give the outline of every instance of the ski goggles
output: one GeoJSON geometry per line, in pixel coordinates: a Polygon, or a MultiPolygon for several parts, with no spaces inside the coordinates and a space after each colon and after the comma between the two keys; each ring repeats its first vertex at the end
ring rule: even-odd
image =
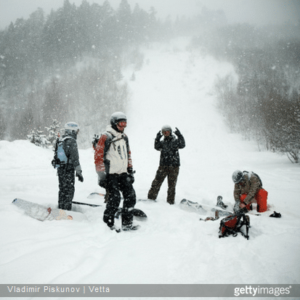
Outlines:
{"type": "Polygon", "coordinates": [[[127,126],[127,122],[125,121],[120,121],[119,123],[118,121],[118,126],[121,127],[126,127],[127,126]]]}

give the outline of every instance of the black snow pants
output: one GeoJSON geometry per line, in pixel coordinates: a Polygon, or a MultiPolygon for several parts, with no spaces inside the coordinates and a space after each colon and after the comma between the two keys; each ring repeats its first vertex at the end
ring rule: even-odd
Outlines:
{"type": "Polygon", "coordinates": [[[120,174],[109,174],[107,180],[108,185],[107,186],[107,191],[109,194],[109,198],[104,212],[103,221],[111,228],[114,224],[114,215],[118,210],[120,203],[121,199],[120,192],[122,192],[124,200],[123,202],[122,221],[122,226],[129,226],[132,224],[133,216],[130,212],[130,208],[134,207],[136,203],[136,196],[135,191],[127,173],[120,174]]]}
{"type": "Polygon", "coordinates": [[[59,185],[58,206],[59,209],[67,210],[71,210],[72,208],[72,201],[74,196],[75,188],[75,172],[74,168],[59,167],[58,170],[59,185]]]}

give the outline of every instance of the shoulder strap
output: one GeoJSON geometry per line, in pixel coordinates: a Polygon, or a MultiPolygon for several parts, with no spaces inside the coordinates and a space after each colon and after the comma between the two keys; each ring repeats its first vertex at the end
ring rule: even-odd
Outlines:
{"type": "Polygon", "coordinates": [[[124,136],[125,143],[126,141],[127,151],[127,157],[129,157],[129,141],[127,135],[124,136]]]}
{"type": "MultiPolygon", "coordinates": [[[[260,182],[261,186],[262,188],[263,186],[263,184],[261,179],[258,174],[257,174],[253,172],[250,172],[257,177],[260,182]]],[[[243,171],[243,174],[247,174],[250,181],[249,172],[247,171],[243,171]]]]}
{"type": "Polygon", "coordinates": [[[254,175],[259,179],[261,186],[262,188],[263,186],[263,184],[261,179],[258,174],[257,174],[253,172],[254,175]]]}
{"type": "Polygon", "coordinates": [[[72,137],[70,136],[66,136],[62,138],[60,138],[60,142],[61,140],[62,142],[68,139],[72,139],[76,140],[72,137]]]}
{"type": "Polygon", "coordinates": [[[111,144],[113,144],[114,145],[114,149],[115,149],[115,143],[120,140],[125,139],[126,142],[126,139],[125,138],[122,134],[121,138],[119,138],[115,140],[113,140],[115,136],[110,132],[108,130],[106,133],[108,137],[110,140],[108,141],[108,145],[107,150],[109,149],[111,144]]]}
{"type": "MultiPolygon", "coordinates": [[[[73,139],[76,143],[76,141],[73,137],[69,136],[64,136],[66,137],[59,138],[59,143],[63,143],[64,141],[68,139],[73,139]]],[[[67,161],[66,166],[68,166],[70,157],[70,155],[66,155],[68,154],[64,151],[67,158],[67,161]]]]}
{"type": "Polygon", "coordinates": [[[59,142],[59,138],[57,138],[56,141],[54,153],[54,158],[56,161],[57,157],[57,150],[59,142]]]}

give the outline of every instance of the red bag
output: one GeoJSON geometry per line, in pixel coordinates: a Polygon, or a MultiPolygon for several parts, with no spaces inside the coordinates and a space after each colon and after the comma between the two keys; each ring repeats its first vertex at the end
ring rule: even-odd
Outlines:
{"type": "MultiPolygon", "coordinates": [[[[259,189],[255,196],[255,200],[257,201],[257,212],[263,212],[267,211],[267,201],[268,193],[265,189],[261,188],[262,189],[259,189]]],[[[243,204],[245,198],[247,197],[247,194],[243,194],[240,196],[240,200],[243,204]]],[[[246,207],[248,211],[252,209],[251,206],[251,204],[248,204],[246,207]]]]}
{"type": "Polygon", "coordinates": [[[263,212],[267,211],[267,202],[268,192],[264,189],[262,188],[256,193],[255,198],[257,202],[257,212],[263,212]]]}
{"type": "Polygon", "coordinates": [[[249,234],[248,236],[250,225],[250,220],[249,216],[244,214],[238,215],[233,214],[227,217],[226,217],[220,221],[219,234],[219,238],[226,237],[230,235],[237,236],[239,232],[240,233],[248,240],[249,240],[249,234]],[[242,227],[245,226],[245,228],[242,227]]]}

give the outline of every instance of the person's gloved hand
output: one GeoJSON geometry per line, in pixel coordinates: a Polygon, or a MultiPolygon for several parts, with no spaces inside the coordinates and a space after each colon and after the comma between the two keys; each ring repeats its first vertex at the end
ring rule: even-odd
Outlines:
{"type": "Polygon", "coordinates": [[[107,187],[106,172],[97,172],[98,176],[98,182],[99,186],[104,187],[102,188],[106,188],[107,187]]]}
{"type": "Polygon", "coordinates": [[[56,167],[56,160],[54,158],[51,162],[52,165],[55,169],[56,167]]]}
{"type": "Polygon", "coordinates": [[[135,171],[132,171],[134,170],[130,167],[127,168],[128,175],[127,180],[132,184],[133,184],[135,180],[134,175],[135,171]]]}
{"type": "Polygon", "coordinates": [[[163,136],[160,130],[157,134],[156,139],[159,140],[161,140],[159,139],[163,136]]]}
{"type": "Polygon", "coordinates": [[[178,136],[182,135],[181,134],[181,133],[177,127],[174,128],[177,129],[173,132],[178,136]]]}
{"type": "Polygon", "coordinates": [[[247,208],[245,206],[244,208],[240,208],[239,210],[234,213],[238,216],[239,216],[248,212],[247,208]]]}
{"type": "Polygon", "coordinates": [[[78,179],[81,183],[82,181],[83,183],[84,179],[82,175],[82,171],[81,170],[77,170],[76,173],[76,177],[78,177],[78,179]]]}

